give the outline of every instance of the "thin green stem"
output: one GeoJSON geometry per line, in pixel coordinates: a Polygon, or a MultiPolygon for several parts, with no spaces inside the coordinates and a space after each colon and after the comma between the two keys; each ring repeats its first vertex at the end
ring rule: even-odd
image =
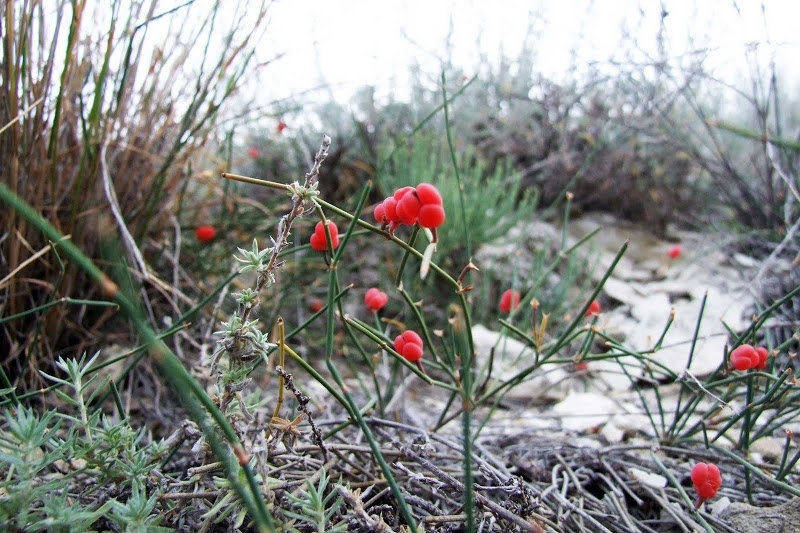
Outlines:
{"type": "Polygon", "coordinates": [[[326,340],[325,339],[326,364],[335,382],[341,391],[345,401],[341,405],[347,409],[349,414],[357,422],[369,444],[371,450],[398,504],[401,514],[412,531],[416,530],[416,522],[407,503],[379,446],[350,393],[333,361],[334,353],[334,318],[333,301],[336,293],[336,289],[339,285],[336,264],[332,264],[329,270],[328,295],[328,301],[329,307],[327,315],[326,340]]]}

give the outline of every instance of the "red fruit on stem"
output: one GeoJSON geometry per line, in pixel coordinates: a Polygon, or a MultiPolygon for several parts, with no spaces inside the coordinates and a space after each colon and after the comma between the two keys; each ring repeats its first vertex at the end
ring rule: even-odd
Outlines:
{"type": "Polygon", "coordinates": [[[410,186],[406,186],[399,189],[398,189],[394,192],[392,197],[397,201],[399,201],[403,196],[409,192],[414,190],[414,188],[410,186]]]}
{"type": "Polygon", "coordinates": [[[386,293],[374,287],[372,287],[366,291],[364,298],[365,304],[368,310],[375,313],[381,310],[388,302],[388,297],[386,293]]]}
{"type": "Polygon", "coordinates": [[[327,243],[324,237],[320,237],[317,233],[313,233],[310,238],[309,241],[311,248],[316,251],[320,251],[324,252],[327,248],[327,243]]]}
{"type": "Polygon", "coordinates": [[[758,367],[760,359],[758,354],[754,347],[748,344],[743,344],[730,352],[730,360],[733,367],[739,371],[746,371],[758,367]]]}
{"type": "Polygon", "coordinates": [[[676,244],[670,247],[667,252],[668,256],[673,260],[678,259],[682,254],[682,249],[680,245],[676,244]]]}
{"type": "Polygon", "coordinates": [[[375,206],[373,211],[373,215],[376,221],[382,224],[388,224],[388,219],[387,221],[385,209],[383,203],[380,203],[375,206]]]}
{"type": "Polygon", "coordinates": [[[768,350],[764,347],[756,347],[755,350],[759,358],[758,362],[754,368],[758,370],[763,370],[766,368],[767,360],[769,356],[768,350]]]}
{"type": "Polygon", "coordinates": [[[432,204],[441,206],[443,202],[441,195],[436,187],[428,183],[420,183],[415,190],[420,201],[423,205],[432,204]]]}
{"type": "Polygon", "coordinates": [[[196,237],[199,241],[203,243],[207,243],[213,240],[216,234],[216,231],[214,227],[210,225],[203,225],[196,228],[196,237]]]}
{"type": "Polygon", "coordinates": [[[418,218],[419,212],[422,204],[414,191],[409,191],[408,193],[404,194],[400,200],[398,200],[396,210],[399,221],[406,225],[412,225],[416,223],[418,218]]]}
{"type": "Polygon", "coordinates": [[[601,312],[601,308],[600,304],[597,300],[593,300],[589,306],[584,316],[588,316],[597,315],[601,312]]]}
{"type": "Polygon", "coordinates": [[[277,125],[276,127],[277,133],[281,134],[288,126],[287,125],[284,121],[280,120],[277,125]]]}
{"type": "Polygon", "coordinates": [[[388,222],[400,222],[396,211],[397,204],[397,200],[393,197],[389,197],[383,201],[383,205],[385,216],[388,222]]]}
{"type": "Polygon", "coordinates": [[[437,228],[442,225],[446,218],[444,209],[441,205],[431,204],[426,204],[421,206],[418,215],[418,222],[421,227],[431,229],[437,228]]]}
{"type": "Polygon", "coordinates": [[[314,299],[310,302],[309,306],[309,310],[313,313],[316,313],[320,311],[324,306],[322,300],[318,299],[314,299]]]}
{"type": "Polygon", "coordinates": [[[501,296],[499,304],[499,309],[504,313],[509,313],[513,309],[518,309],[520,302],[520,293],[511,289],[507,289],[501,296]]]}
{"type": "Polygon", "coordinates": [[[696,492],[702,501],[715,497],[722,484],[722,480],[720,472],[717,466],[712,463],[700,463],[695,464],[691,471],[691,478],[696,492]]]}
{"type": "MultiPolygon", "coordinates": [[[[326,251],[328,248],[324,226],[322,220],[316,224],[314,233],[310,238],[310,244],[312,248],[317,251],[326,251]]],[[[339,244],[338,228],[335,223],[331,221],[327,221],[331,239],[332,248],[336,249],[339,244]]]]}
{"type": "Polygon", "coordinates": [[[410,362],[414,363],[420,360],[423,354],[423,343],[421,337],[415,332],[411,330],[408,330],[395,338],[394,343],[394,350],[410,362]]]}

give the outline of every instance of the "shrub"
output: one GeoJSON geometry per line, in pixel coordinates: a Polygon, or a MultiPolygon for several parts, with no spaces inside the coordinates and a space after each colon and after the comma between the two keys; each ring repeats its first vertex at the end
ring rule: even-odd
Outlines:
{"type": "MultiPolygon", "coordinates": [[[[0,116],[0,152],[2,181],[49,220],[92,258],[113,260],[122,255],[147,287],[149,258],[146,237],[157,237],[170,224],[171,206],[189,176],[188,163],[201,152],[211,136],[223,105],[236,91],[252,58],[251,49],[265,21],[266,2],[249,4],[220,40],[219,7],[186,25],[188,4],[163,12],[155,12],[142,0],[90,6],[61,0],[51,5],[36,1],[10,4],[3,14],[2,39],[7,45],[0,74],[0,100],[6,103],[0,116]],[[144,34],[160,36],[153,48],[143,46],[144,34]]],[[[89,301],[98,291],[72,262],[64,265],[36,252],[50,249],[43,237],[11,210],[0,211],[0,227],[10,229],[0,244],[5,272],[14,273],[2,286],[5,319],[1,325],[0,351],[9,355],[3,362],[13,375],[30,382],[39,379],[28,372],[28,356],[34,366],[50,362],[36,360],[57,352],[79,354],[101,334],[100,325],[109,321],[106,308],[80,307],[76,321],[75,304],[51,305],[65,295],[79,293],[89,301]],[[21,314],[44,304],[51,306],[41,312],[21,314]]]]}

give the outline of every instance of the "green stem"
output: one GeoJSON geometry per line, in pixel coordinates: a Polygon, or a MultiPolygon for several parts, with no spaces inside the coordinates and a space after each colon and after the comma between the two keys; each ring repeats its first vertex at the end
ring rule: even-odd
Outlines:
{"type": "Polygon", "coordinates": [[[412,532],[417,530],[416,522],[395,478],[381,451],[380,447],[350,393],[333,361],[334,353],[334,315],[333,303],[336,293],[336,289],[339,285],[337,273],[337,263],[333,261],[329,268],[328,297],[328,307],[325,348],[326,354],[326,364],[336,384],[342,393],[340,396],[345,400],[341,405],[346,408],[349,414],[358,424],[367,440],[374,457],[380,468],[395,498],[401,514],[412,532]]]}

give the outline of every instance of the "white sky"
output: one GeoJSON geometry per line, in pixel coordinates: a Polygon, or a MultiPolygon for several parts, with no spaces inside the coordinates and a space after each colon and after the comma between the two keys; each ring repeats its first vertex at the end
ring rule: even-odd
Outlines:
{"type": "MultiPolygon", "coordinates": [[[[345,98],[359,87],[370,84],[403,94],[411,63],[418,62],[430,73],[437,73],[452,24],[453,62],[474,73],[480,53],[496,61],[502,48],[511,59],[517,56],[532,22],[540,71],[556,79],[566,77],[572,50],[576,48],[581,65],[593,60],[605,61],[617,51],[625,22],[643,46],[653,50],[662,4],[654,0],[494,0],[278,0],[271,8],[267,37],[258,50],[262,60],[284,52],[285,56],[270,67],[265,78],[276,82],[264,90],[273,98],[291,95],[327,83],[334,86],[337,98],[345,98]]],[[[766,0],[766,15],[762,17],[760,0],[663,0],[669,15],[666,19],[669,50],[674,54],[687,50],[689,37],[694,39],[693,47],[710,46],[715,49],[712,59],[726,77],[739,80],[748,68],[743,58],[745,43],[770,41],[780,69],[794,85],[800,71],[795,65],[800,49],[800,0],[766,0]]],[[[769,47],[762,46],[766,58],[769,47]]]]}

